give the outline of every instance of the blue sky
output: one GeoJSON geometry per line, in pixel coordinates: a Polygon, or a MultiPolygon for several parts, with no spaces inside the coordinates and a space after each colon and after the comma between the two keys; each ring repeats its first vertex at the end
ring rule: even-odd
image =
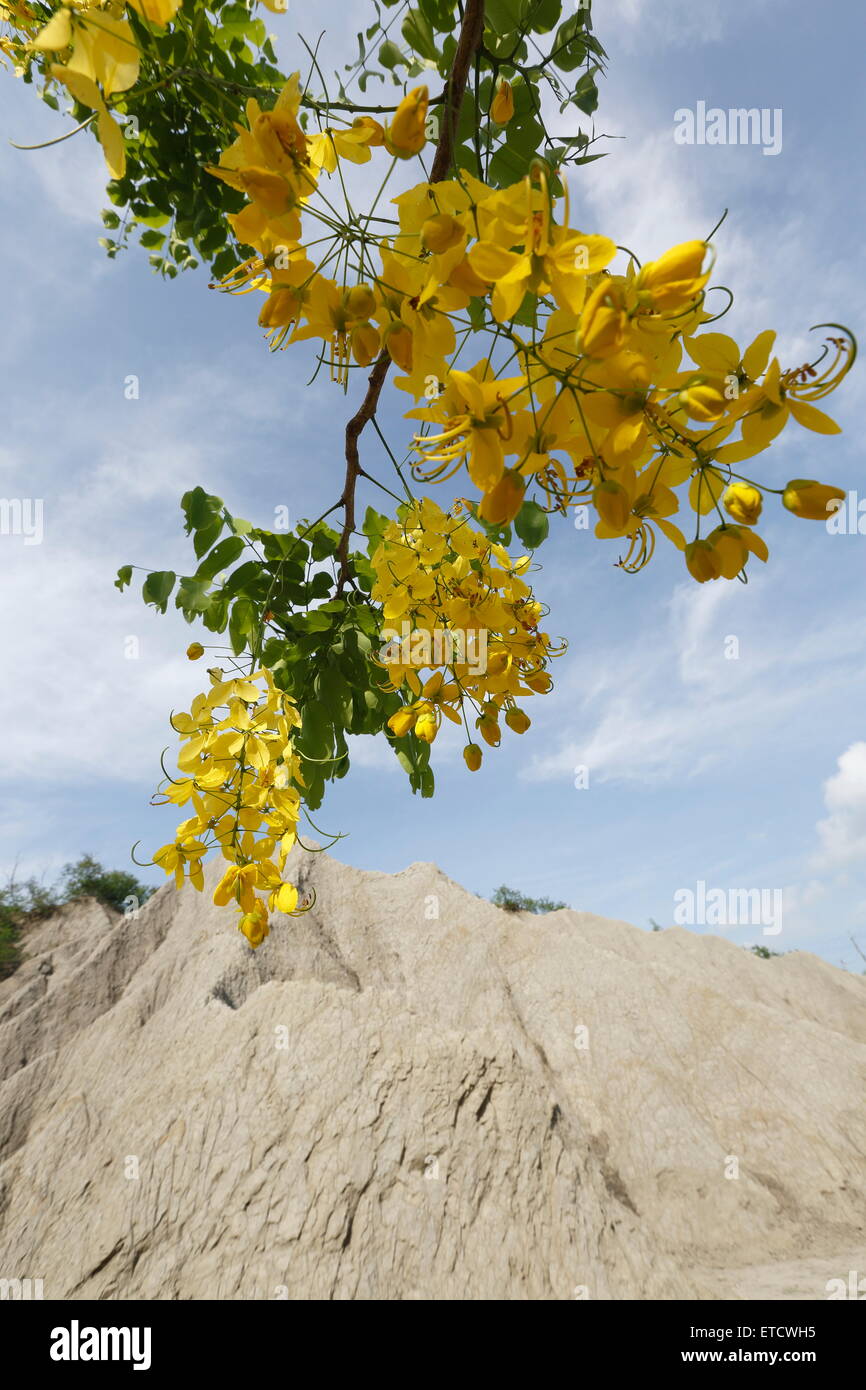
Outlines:
{"type": "MultiPolygon", "coordinates": [[[[152,849],[170,837],[171,817],[148,806],[161,749],[172,742],[168,711],[186,707],[200,676],[183,655],[192,632],[175,613],[162,618],[111,584],[122,562],[189,570],[178,500],[195,483],[221,495],[232,510],[267,526],[281,504],[295,517],[318,515],[337,496],[346,401],[322,378],[309,388],[305,349],[269,356],[247,302],[209,293],[204,271],[161,283],[138,252],[108,263],[97,244],[105,174],[95,145],[85,134],[50,150],[21,154],[6,143],[45,140],[64,127],[4,73],[0,235],[4,267],[4,427],[0,440],[0,496],[44,498],[43,544],[0,535],[5,678],[0,685],[0,868],[49,875],[87,849],[112,866],[125,865],[134,840],[152,849]],[[125,400],[124,378],[140,377],[140,399],[125,400]]],[[[734,940],[811,951],[862,969],[848,935],[866,947],[866,624],[863,620],[866,535],[838,535],[766,508],[770,564],[748,583],[694,585],[668,547],[637,577],[612,568],[618,552],[564,521],[542,552],[536,587],[551,608],[550,629],[570,640],[552,695],[536,701],[530,733],[508,737],[475,777],[465,772],[456,742],[436,742],[438,794],[431,803],[412,796],[388,749],[361,743],[351,777],[335,787],[316,819],[325,830],[349,832],[333,852],[361,867],[396,871],[415,859],[435,860],[449,875],[485,897],[501,882],[639,925],[673,922],[676,892],[695,887],[778,890],[785,895],[782,933],[766,937],[757,925],[723,929],[734,940]],[[574,787],[579,766],[588,767],[589,787],[574,787]],[[738,660],[725,658],[728,637],[739,641],[738,660]]],[[[727,206],[715,278],[733,288],[736,302],[723,327],[743,344],[763,327],[777,328],[783,367],[808,359],[814,322],[846,322],[863,338],[861,147],[863,18],[859,5],[753,0],[745,22],[740,8],[659,0],[597,0],[594,25],[611,58],[595,128],[611,136],[606,156],[571,177],[572,221],[652,257],[678,241],[707,233],[727,206]],[[680,146],[673,140],[675,111],[697,105],[782,109],[782,152],[766,157],[758,146],[680,146]]],[[[862,363],[827,406],[846,433],[830,439],[790,427],[761,472],[775,487],[795,476],[819,476],[866,496],[861,431],[864,391],[862,363]]],[[[326,0],[316,22],[333,28],[335,64],[368,10],[326,0]]],[[[299,50],[292,9],[273,23],[287,71],[299,50]]],[[[395,402],[383,417],[395,442],[409,435],[395,402]]]]}

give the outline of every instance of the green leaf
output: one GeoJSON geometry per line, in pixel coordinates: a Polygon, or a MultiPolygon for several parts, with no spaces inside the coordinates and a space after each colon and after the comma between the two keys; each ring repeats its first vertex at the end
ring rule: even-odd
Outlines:
{"type": "Polygon", "coordinates": [[[520,8],[521,24],[524,29],[529,29],[536,34],[548,32],[554,28],[560,17],[562,9],[561,0],[521,0],[520,8]]]}
{"type": "Polygon", "coordinates": [[[245,542],[238,536],[229,536],[215,546],[208,556],[199,566],[196,572],[196,579],[212,579],[222,570],[231,565],[243,552],[245,548],[245,542]]]}
{"type": "Polygon", "coordinates": [[[222,517],[218,516],[210,523],[201,529],[196,531],[194,538],[194,547],[196,558],[201,559],[211,548],[217,540],[223,528],[224,522],[222,517]]]}
{"type": "Polygon", "coordinates": [[[587,51],[584,36],[581,11],[561,24],[556,34],[551,55],[553,63],[562,71],[569,72],[579,67],[585,59],[587,51]]]}
{"type": "Polygon", "coordinates": [[[247,639],[257,631],[258,625],[258,611],[255,604],[245,598],[239,598],[232,604],[229,621],[229,635],[232,648],[235,655],[240,655],[247,645],[247,639]]]}
{"type": "Polygon", "coordinates": [[[188,621],[192,621],[197,616],[204,614],[211,605],[210,586],[208,582],[199,581],[192,577],[182,577],[175,600],[176,607],[182,611],[188,621]]]}
{"type": "Polygon", "coordinates": [[[514,528],[519,538],[527,548],[535,550],[547,538],[549,531],[549,518],[537,502],[530,500],[524,502],[514,521],[514,528]]]}
{"type": "Polygon", "coordinates": [[[380,47],[378,53],[378,59],[381,64],[388,69],[391,70],[400,65],[406,66],[406,59],[398,47],[390,40],[386,40],[380,47]]]}
{"type": "Polygon", "coordinates": [[[421,11],[416,9],[410,9],[402,24],[401,31],[404,38],[414,52],[424,58],[434,62],[438,60],[438,50],[432,27],[429,21],[421,11]]]}
{"type": "Polygon", "coordinates": [[[258,597],[256,591],[263,583],[267,584],[267,576],[260,561],[256,560],[251,560],[241,565],[230,574],[222,587],[223,594],[231,597],[245,592],[247,597],[258,597]]]}
{"type": "Polygon", "coordinates": [[[187,536],[192,532],[212,523],[215,518],[222,515],[224,508],[223,500],[206,492],[198,486],[183,495],[181,502],[181,507],[184,513],[186,524],[185,528],[187,536]]]}
{"type": "Polygon", "coordinates": [[[142,592],[145,603],[155,606],[164,614],[167,608],[167,601],[171,594],[177,577],[174,572],[167,571],[165,572],[153,572],[148,575],[143,584],[142,592]]]}
{"type": "Polygon", "coordinates": [[[599,96],[597,87],[594,78],[594,74],[599,69],[595,68],[583,75],[578,83],[573,96],[574,103],[585,115],[592,115],[597,108],[599,96]]]}
{"type": "Polygon", "coordinates": [[[133,568],[130,564],[120,568],[117,573],[117,577],[114,583],[118,590],[122,592],[124,588],[131,583],[133,568]]]}

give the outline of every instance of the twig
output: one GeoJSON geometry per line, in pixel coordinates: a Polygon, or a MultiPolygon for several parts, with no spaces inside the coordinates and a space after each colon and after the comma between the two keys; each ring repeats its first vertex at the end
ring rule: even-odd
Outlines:
{"type": "MultiPolygon", "coordinates": [[[[442,181],[450,171],[457,127],[472,59],[483,37],[485,0],[467,0],[452,68],[446,81],[442,124],[430,173],[430,183],[442,181]]],[[[373,367],[364,401],[346,426],[346,471],[344,487],[339,503],[345,510],[344,524],[338,546],[339,572],[337,592],[341,593],[349,579],[349,545],[355,526],[355,495],[358,478],[362,473],[357,442],[367,423],[374,418],[383,386],[390,366],[390,355],[384,350],[373,367]]]]}

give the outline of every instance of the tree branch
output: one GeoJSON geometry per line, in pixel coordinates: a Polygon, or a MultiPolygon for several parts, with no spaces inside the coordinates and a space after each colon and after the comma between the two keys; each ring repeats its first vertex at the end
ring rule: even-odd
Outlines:
{"type": "MultiPolygon", "coordinates": [[[[483,38],[485,0],[467,0],[454,59],[445,87],[442,123],[430,174],[430,183],[443,181],[450,172],[457,128],[472,60],[483,38]]],[[[373,367],[364,399],[358,411],[347,424],[345,449],[346,471],[344,487],[339,504],[345,511],[344,523],[337,552],[339,561],[338,594],[349,580],[349,547],[356,520],[355,495],[358,478],[361,474],[358,440],[367,423],[374,418],[391,359],[384,350],[373,367]]]]}

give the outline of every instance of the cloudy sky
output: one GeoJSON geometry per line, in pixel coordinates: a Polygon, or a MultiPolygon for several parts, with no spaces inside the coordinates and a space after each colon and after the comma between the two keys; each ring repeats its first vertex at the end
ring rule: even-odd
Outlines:
{"type": "MultiPolygon", "coordinates": [[[[192,632],[175,613],[162,617],[112,586],[120,563],[190,570],[177,504],[196,483],[222,496],[231,510],[267,526],[280,505],[297,518],[322,512],[338,492],[345,403],[322,378],[309,388],[303,352],[268,355],[247,302],[210,294],[203,271],[164,285],[137,251],[111,264],[97,245],[105,175],[96,146],[85,134],[48,151],[20,153],[5,138],[29,144],[59,132],[58,118],[0,73],[4,425],[0,440],[0,498],[43,499],[43,542],[0,534],[4,678],[0,683],[0,868],[48,876],[84,850],[119,868],[137,839],[150,850],[170,837],[168,813],[149,807],[160,751],[172,741],[167,712],[187,706],[200,674],[183,656],[192,632]],[[139,400],[125,399],[124,379],[139,377],[139,400]]],[[[771,564],[742,584],[694,585],[669,547],[638,577],[614,569],[615,552],[564,521],[544,551],[536,587],[551,608],[550,629],[570,640],[553,694],[536,702],[530,734],[509,737],[473,778],[447,739],[433,749],[440,789],[433,803],[412,797],[388,750],[362,744],[354,770],[315,817],[324,830],[348,833],[335,852],[354,865],[394,872],[414,860],[434,860],[451,876],[485,897],[501,882],[642,926],[671,923],[685,890],[783,894],[782,932],[765,935],[762,922],[724,927],[694,923],[740,942],[811,951],[861,970],[850,935],[866,950],[866,710],[865,534],[838,535],[767,508],[771,564]]],[[[743,344],[765,326],[777,329],[783,367],[807,360],[816,323],[845,322],[863,337],[861,146],[863,13],[853,2],[816,7],[801,0],[752,0],[747,26],[738,7],[697,5],[690,0],[596,0],[594,25],[611,58],[595,125],[608,155],[571,176],[573,221],[652,257],[678,241],[707,234],[725,210],[715,274],[737,297],[723,327],[743,344]],[[782,150],[675,142],[675,112],[709,108],[781,111],[782,150]]],[[[845,435],[831,439],[791,427],[765,458],[768,483],[815,475],[866,495],[861,436],[865,394],[861,367],[830,403],[845,435]]],[[[316,8],[338,63],[351,36],[344,2],[327,0],[316,8]]],[[[300,51],[291,13],[274,21],[287,71],[300,51]]],[[[394,408],[385,417],[394,440],[407,431],[394,408]]]]}

